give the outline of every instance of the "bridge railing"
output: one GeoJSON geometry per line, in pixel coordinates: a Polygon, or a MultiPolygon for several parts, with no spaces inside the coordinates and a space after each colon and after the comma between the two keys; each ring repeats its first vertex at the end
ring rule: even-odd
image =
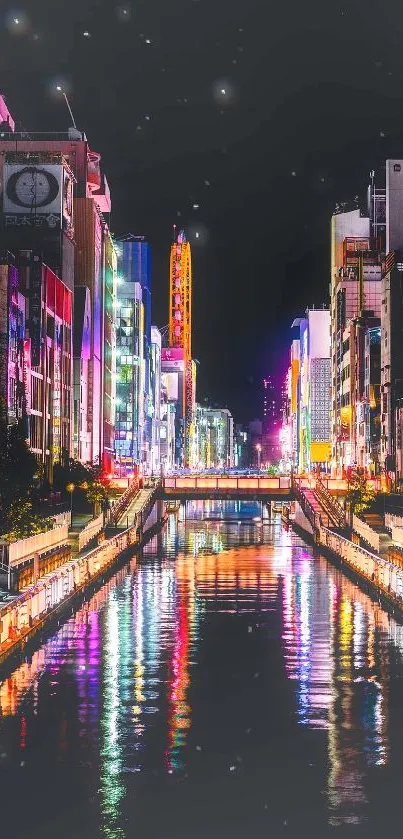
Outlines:
{"type": "Polygon", "coordinates": [[[199,490],[203,491],[214,490],[227,490],[274,491],[279,490],[286,491],[291,489],[291,479],[289,476],[267,477],[248,477],[228,476],[224,477],[214,476],[188,476],[178,477],[166,477],[163,482],[164,488],[178,490],[199,490]]]}
{"type": "MultiPolygon", "coordinates": [[[[213,490],[249,490],[274,492],[279,489],[283,492],[291,490],[292,484],[291,475],[282,475],[271,477],[263,475],[246,476],[232,475],[197,475],[168,475],[163,480],[163,486],[169,490],[196,490],[204,491],[213,490]]],[[[325,478],[321,479],[321,488],[333,499],[333,493],[345,493],[347,484],[344,479],[325,478]]],[[[315,478],[296,476],[301,489],[314,489],[316,482],[315,478]]]]}

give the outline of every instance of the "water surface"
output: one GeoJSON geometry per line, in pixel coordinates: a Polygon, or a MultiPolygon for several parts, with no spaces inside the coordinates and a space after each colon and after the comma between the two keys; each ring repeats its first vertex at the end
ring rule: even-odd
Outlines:
{"type": "Polygon", "coordinates": [[[400,822],[403,769],[403,629],[357,587],[275,520],[254,521],[260,512],[258,505],[197,502],[188,504],[146,548],[141,558],[123,569],[0,686],[0,824],[5,836],[47,839],[77,837],[166,839],[279,836],[376,835],[400,822]]]}

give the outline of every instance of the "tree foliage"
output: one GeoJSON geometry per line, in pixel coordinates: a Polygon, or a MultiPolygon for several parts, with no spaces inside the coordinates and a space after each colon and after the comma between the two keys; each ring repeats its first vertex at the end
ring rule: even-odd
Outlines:
{"type": "Polygon", "coordinates": [[[21,421],[8,427],[2,416],[0,423],[0,534],[7,534],[13,529],[15,516],[19,506],[26,502],[32,505],[31,498],[38,475],[38,467],[35,457],[29,449],[26,440],[25,423],[21,421]]]}
{"type": "Polygon", "coordinates": [[[89,484],[86,493],[87,498],[91,503],[95,505],[100,504],[107,499],[107,492],[105,487],[100,481],[94,481],[89,484]]]}
{"type": "Polygon", "coordinates": [[[278,474],[279,468],[277,464],[271,464],[267,469],[267,474],[270,476],[275,476],[278,474]]]}
{"type": "Polygon", "coordinates": [[[68,459],[63,463],[56,464],[54,468],[54,486],[63,493],[66,494],[68,485],[74,485],[74,492],[81,491],[86,501],[95,508],[104,502],[107,498],[107,491],[108,479],[103,468],[97,465],[85,464],[73,459],[68,459]]]}
{"type": "Polygon", "coordinates": [[[8,529],[2,536],[11,542],[44,532],[53,528],[54,520],[51,518],[44,518],[35,514],[32,503],[29,499],[14,501],[10,508],[8,519],[8,529]]]}
{"type": "Polygon", "coordinates": [[[348,478],[346,499],[352,513],[358,513],[363,512],[369,508],[375,499],[375,492],[372,485],[367,480],[364,475],[357,470],[350,472],[348,478]]]}

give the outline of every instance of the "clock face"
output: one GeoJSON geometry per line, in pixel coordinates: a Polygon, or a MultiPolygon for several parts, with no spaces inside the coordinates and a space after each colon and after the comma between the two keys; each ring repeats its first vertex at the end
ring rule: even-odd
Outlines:
{"type": "Polygon", "coordinates": [[[55,176],[50,171],[33,166],[27,167],[11,175],[7,183],[6,189],[7,195],[14,205],[27,209],[42,208],[51,204],[57,196],[59,191],[59,184],[55,176]]]}

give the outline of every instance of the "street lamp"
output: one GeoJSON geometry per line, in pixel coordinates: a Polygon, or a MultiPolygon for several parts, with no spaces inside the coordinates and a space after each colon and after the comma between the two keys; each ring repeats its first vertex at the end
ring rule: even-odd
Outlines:
{"type": "Polygon", "coordinates": [[[261,457],[261,452],[262,448],[261,444],[257,443],[256,448],[258,459],[258,470],[260,473],[261,457]]]}
{"type": "Polygon", "coordinates": [[[70,494],[70,501],[71,513],[71,517],[72,519],[72,515],[73,505],[72,507],[73,501],[73,494],[75,487],[74,483],[70,483],[66,485],[66,489],[70,494]]]}

